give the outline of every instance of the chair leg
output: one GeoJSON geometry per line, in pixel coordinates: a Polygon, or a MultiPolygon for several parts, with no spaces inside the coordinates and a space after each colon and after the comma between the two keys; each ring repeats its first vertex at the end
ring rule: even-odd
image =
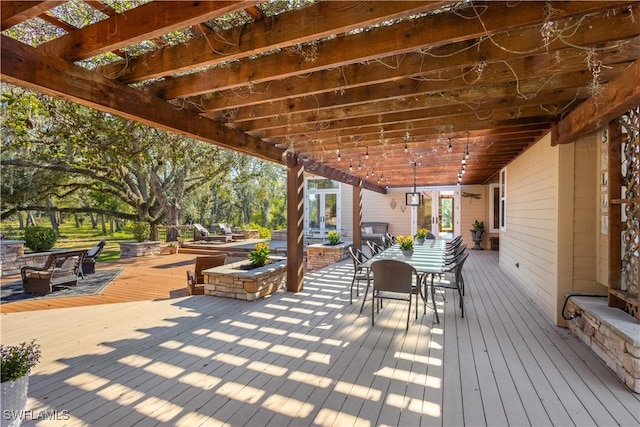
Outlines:
{"type": "MultiPolygon", "coordinates": [[[[410,318],[411,306],[411,302],[412,298],[411,297],[411,293],[409,296],[409,305],[407,313],[407,319],[406,328],[407,332],[409,328],[410,318]]],[[[416,308],[417,310],[417,307],[416,308]]]]}
{"type": "Polygon", "coordinates": [[[365,289],[365,293],[363,299],[360,311],[361,314],[363,312],[365,303],[370,285],[370,278],[368,278],[367,281],[367,285],[365,289]]]}
{"type": "Polygon", "coordinates": [[[437,308],[435,298],[435,289],[432,283],[431,289],[431,293],[433,306],[436,318],[436,323],[440,323],[439,320],[439,316],[437,310],[437,308]]]}
{"type": "Polygon", "coordinates": [[[354,279],[352,281],[350,289],[350,304],[352,304],[353,300],[352,296],[353,292],[353,288],[355,281],[355,276],[354,279]]]}
{"type": "Polygon", "coordinates": [[[373,290],[372,295],[372,317],[371,315],[372,326],[376,325],[375,324],[374,320],[375,312],[375,299],[376,301],[375,294],[375,290],[373,290]]]}

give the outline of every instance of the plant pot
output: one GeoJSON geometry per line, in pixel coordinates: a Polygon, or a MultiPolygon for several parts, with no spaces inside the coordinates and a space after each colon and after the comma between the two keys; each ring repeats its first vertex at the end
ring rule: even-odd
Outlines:
{"type": "Polygon", "coordinates": [[[423,245],[425,241],[425,238],[416,238],[416,242],[420,245],[423,245]]]}
{"type": "Polygon", "coordinates": [[[22,425],[24,411],[26,407],[27,399],[29,377],[26,375],[13,381],[1,382],[2,388],[2,427],[14,427],[22,425]]]}
{"type": "Polygon", "coordinates": [[[407,250],[403,249],[402,252],[403,256],[407,257],[408,258],[412,257],[414,250],[412,249],[407,250]]]}
{"type": "Polygon", "coordinates": [[[475,250],[483,250],[483,249],[480,245],[482,241],[485,229],[477,229],[475,230],[470,230],[471,234],[472,241],[476,244],[475,245],[472,249],[475,250]]]}

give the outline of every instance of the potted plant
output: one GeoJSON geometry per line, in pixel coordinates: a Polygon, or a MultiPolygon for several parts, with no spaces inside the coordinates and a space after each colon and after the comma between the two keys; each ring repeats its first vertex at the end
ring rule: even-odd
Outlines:
{"type": "Polygon", "coordinates": [[[249,252],[248,258],[252,267],[261,267],[267,264],[269,260],[270,248],[269,243],[257,243],[254,251],[249,252]]]}
{"type": "Polygon", "coordinates": [[[396,240],[404,256],[409,257],[413,255],[414,245],[414,241],[412,236],[398,236],[396,240]]]}
{"type": "Polygon", "coordinates": [[[330,246],[331,245],[336,245],[340,243],[340,237],[339,233],[335,230],[332,230],[327,233],[327,238],[330,246]]]}
{"type": "Polygon", "coordinates": [[[484,233],[484,222],[476,219],[472,225],[472,229],[470,231],[472,240],[475,244],[472,249],[477,250],[482,250],[481,244],[484,233]]]}
{"type": "Polygon", "coordinates": [[[428,234],[428,230],[425,228],[421,228],[417,229],[415,237],[417,242],[421,245],[425,243],[424,242],[428,234]]]}
{"type": "Polygon", "coordinates": [[[22,421],[22,417],[18,416],[25,410],[27,400],[28,386],[28,376],[32,368],[36,365],[40,358],[41,354],[39,345],[33,340],[29,343],[23,342],[22,344],[14,346],[8,346],[0,345],[1,360],[0,362],[2,393],[2,400],[3,414],[9,414],[11,418],[7,425],[12,426],[19,426],[22,421]]]}

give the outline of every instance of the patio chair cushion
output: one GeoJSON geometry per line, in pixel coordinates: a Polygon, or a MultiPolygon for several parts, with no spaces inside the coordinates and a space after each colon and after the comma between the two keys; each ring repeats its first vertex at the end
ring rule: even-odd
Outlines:
{"type": "Polygon", "coordinates": [[[194,226],[201,236],[206,237],[210,235],[209,231],[204,227],[201,224],[195,223],[194,226]]]}

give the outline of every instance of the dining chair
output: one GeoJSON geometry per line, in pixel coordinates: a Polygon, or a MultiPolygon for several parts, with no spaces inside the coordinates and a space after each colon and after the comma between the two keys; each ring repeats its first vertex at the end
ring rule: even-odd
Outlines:
{"type": "Polygon", "coordinates": [[[431,287],[431,293],[432,301],[436,318],[436,323],[439,323],[439,317],[435,300],[435,292],[436,288],[457,290],[459,298],[459,306],[461,310],[461,317],[464,318],[464,280],[462,274],[463,266],[469,255],[469,253],[463,252],[458,257],[450,268],[450,272],[452,273],[451,280],[448,280],[442,277],[437,281],[432,282],[431,287]]]}
{"type": "Polygon", "coordinates": [[[373,275],[372,325],[375,325],[375,313],[379,311],[383,299],[389,299],[407,301],[409,305],[407,312],[407,319],[406,328],[408,331],[409,326],[411,307],[411,302],[413,295],[416,295],[416,305],[415,312],[416,320],[418,317],[418,308],[419,280],[417,271],[414,267],[402,261],[385,259],[376,261],[371,264],[371,271],[373,275]]]}
{"type": "Polygon", "coordinates": [[[350,245],[349,249],[349,253],[352,259],[354,269],[353,274],[350,290],[350,304],[352,304],[353,290],[354,285],[356,285],[356,296],[359,297],[359,293],[360,281],[363,280],[368,281],[369,277],[369,272],[368,268],[363,268],[362,265],[368,258],[362,251],[350,245]]]}
{"type": "Polygon", "coordinates": [[[376,243],[371,241],[367,241],[366,243],[369,248],[371,252],[372,257],[373,256],[380,253],[384,250],[384,248],[376,243]]]}

